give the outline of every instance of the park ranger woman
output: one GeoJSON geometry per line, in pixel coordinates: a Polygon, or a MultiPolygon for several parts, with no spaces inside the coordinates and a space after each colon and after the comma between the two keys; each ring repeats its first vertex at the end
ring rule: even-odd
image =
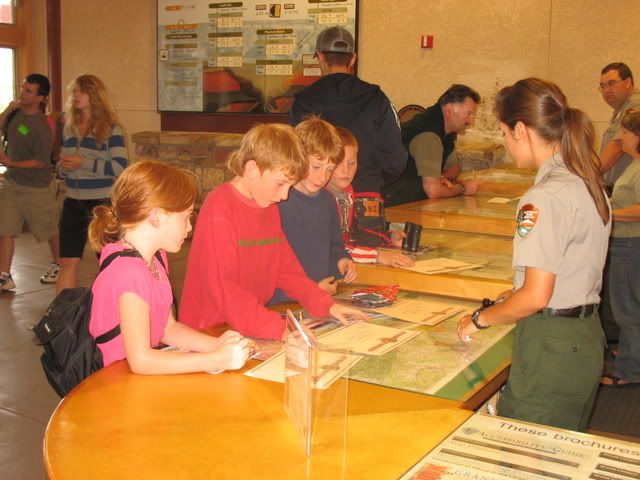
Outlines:
{"type": "Polygon", "coordinates": [[[535,183],[520,200],[514,241],[513,266],[515,271],[513,291],[504,292],[493,306],[478,310],[460,320],[458,332],[462,341],[470,341],[478,330],[497,324],[517,322],[514,339],[510,375],[498,403],[498,415],[575,430],[585,430],[593,405],[603,362],[604,340],[597,309],[611,224],[610,210],[599,171],[599,161],[593,149],[594,129],[584,113],[567,105],[566,97],[556,84],[529,77],[501,90],[496,98],[496,112],[507,148],[519,168],[538,168],[535,183]]]}

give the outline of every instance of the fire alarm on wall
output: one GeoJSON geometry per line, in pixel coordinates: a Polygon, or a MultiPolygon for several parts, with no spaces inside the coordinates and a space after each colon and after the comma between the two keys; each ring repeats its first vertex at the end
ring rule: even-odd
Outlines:
{"type": "Polygon", "coordinates": [[[433,36],[431,35],[422,35],[421,38],[421,48],[433,48],[433,36]]]}

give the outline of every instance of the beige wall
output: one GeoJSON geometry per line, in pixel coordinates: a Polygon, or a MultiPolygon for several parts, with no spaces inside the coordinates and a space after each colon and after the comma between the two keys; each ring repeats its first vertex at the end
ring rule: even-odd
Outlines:
{"type": "MultiPolygon", "coordinates": [[[[360,56],[359,73],[362,78],[380,84],[398,108],[409,103],[432,104],[450,83],[465,83],[475,88],[489,101],[498,88],[527,76],[538,76],[552,80],[559,84],[573,104],[589,113],[599,132],[603,131],[612,113],[597,91],[600,69],[609,62],[625,61],[640,79],[640,52],[638,37],[633,35],[631,27],[621,36],[621,24],[633,25],[628,19],[640,18],[640,0],[601,1],[593,0],[403,0],[390,6],[388,0],[361,0],[359,48],[360,56]],[[422,34],[434,35],[434,49],[422,50],[418,43],[422,34]]],[[[480,126],[493,124],[490,101],[483,108],[479,117],[480,126]]]]}
{"type": "Polygon", "coordinates": [[[86,73],[95,74],[105,82],[128,135],[139,131],[160,129],[160,117],[156,110],[156,0],[111,0],[107,1],[71,0],[62,0],[62,81],[65,86],[76,76],[86,73]]]}
{"type": "MultiPolygon", "coordinates": [[[[618,34],[619,26],[625,19],[640,18],[640,0],[624,0],[606,2],[595,0],[406,0],[391,2],[386,0],[360,0],[359,74],[363,79],[380,84],[398,108],[408,103],[431,104],[451,82],[468,83],[489,100],[498,88],[526,76],[539,76],[557,81],[574,104],[590,113],[600,132],[608,121],[610,111],[596,90],[600,68],[611,61],[625,61],[640,75],[637,38],[618,34]],[[425,51],[418,46],[421,34],[434,35],[434,49],[425,51]]],[[[90,72],[103,78],[110,90],[128,133],[159,129],[159,116],[156,112],[156,0],[112,0],[105,2],[90,0],[62,0],[62,58],[63,80],[65,84],[78,74],[90,72]]],[[[495,125],[489,101],[479,116],[480,127],[490,128],[495,125]]]]}

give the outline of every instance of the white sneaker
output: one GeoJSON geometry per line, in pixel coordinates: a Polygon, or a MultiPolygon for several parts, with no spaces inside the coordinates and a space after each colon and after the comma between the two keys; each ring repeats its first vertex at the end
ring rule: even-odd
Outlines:
{"type": "Polygon", "coordinates": [[[60,267],[56,262],[50,262],[48,269],[44,272],[40,278],[41,283],[49,284],[56,283],[58,278],[58,275],[60,267]]]}
{"type": "Polygon", "coordinates": [[[16,286],[10,274],[8,275],[4,273],[0,274],[0,291],[10,290],[16,288],[16,286]]]}

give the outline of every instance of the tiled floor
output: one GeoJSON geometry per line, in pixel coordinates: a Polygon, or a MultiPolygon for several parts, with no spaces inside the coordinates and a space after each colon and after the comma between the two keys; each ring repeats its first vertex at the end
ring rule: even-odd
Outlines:
{"type": "MultiPolygon", "coordinates": [[[[15,292],[0,292],[0,383],[0,480],[28,480],[45,478],[42,459],[42,441],[47,422],[60,400],[47,382],[39,362],[41,348],[34,343],[34,336],[30,328],[31,324],[37,323],[55,295],[55,286],[41,284],[38,279],[49,264],[49,252],[47,244],[37,244],[30,234],[24,234],[17,240],[12,272],[16,285],[15,292]]],[[[181,293],[180,288],[186,264],[186,247],[180,254],[171,257],[172,281],[177,299],[181,293]]],[[[89,285],[97,268],[97,259],[88,249],[81,267],[80,278],[81,285],[89,285]]]]}

